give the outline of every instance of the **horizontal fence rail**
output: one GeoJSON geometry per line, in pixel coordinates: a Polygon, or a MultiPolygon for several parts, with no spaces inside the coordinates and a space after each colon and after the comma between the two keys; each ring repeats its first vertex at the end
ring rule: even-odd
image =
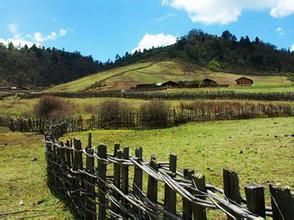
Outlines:
{"type": "Polygon", "coordinates": [[[169,162],[159,162],[153,154],[148,162],[143,159],[142,148],[137,148],[133,157],[127,147],[121,149],[119,144],[115,144],[113,153],[109,153],[106,145],[101,144],[93,148],[91,132],[89,136],[87,146],[83,147],[81,141],[77,139],[69,140],[63,142],[55,138],[62,135],[63,125],[61,124],[56,126],[52,126],[50,130],[45,136],[45,144],[49,187],[65,197],[71,204],[78,218],[91,219],[195,219],[203,220],[207,218],[207,210],[217,210],[226,214],[228,219],[263,219],[267,216],[272,216],[274,220],[279,219],[291,220],[294,216],[294,198],[289,189],[270,185],[271,201],[272,207],[265,207],[264,186],[248,184],[245,188],[246,199],[241,197],[238,176],[236,172],[223,169],[223,190],[205,182],[205,177],[189,169],[184,169],[181,173],[177,168],[177,155],[169,155],[169,162]],[[164,192],[164,196],[159,196],[160,192],[164,192]]]}

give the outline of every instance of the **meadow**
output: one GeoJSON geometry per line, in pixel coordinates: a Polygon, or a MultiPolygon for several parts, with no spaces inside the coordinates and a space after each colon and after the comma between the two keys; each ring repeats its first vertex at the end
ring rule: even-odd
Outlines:
{"type": "MultiPolygon", "coordinates": [[[[146,130],[100,130],[92,131],[94,145],[104,143],[108,145],[108,150],[112,152],[114,143],[119,143],[123,146],[129,146],[133,155],[135,147],[142,146],[144,159],[148,160],[152,154],[156,154],[158,161],[166,161],[170,153],[178,154],[178,169],[187,168],[194,169],[198,172],[204,174],[207,182],[222,187],[222,168],[228,168],[234,170],[239,174],[241,188],[250,183],[258,183],[266,186],[270,183],[279,183],[286,186],[294,187],[294,176],[292,175],[294,167],[294,126],[294,117],[290,118],[275,118],[227,121],[192,123],[171,128],[146,130]]],[[[0,160],[2,165],[0,169],[1,174],[0,183],[0,217],[6,216],[11,218],[22,217],[64,218],[72,216],[63,203],[51,194],[46,185],[46,166],[42,136],[34,133],[25,133],[11,132],[3,128],[0,133],[0,160]]],[[[86,144],[88,132],[67,133],[61,140],[76,137],[81,139],[86,144]]],[[[267,205],[269,203],[269,194],[266,190],[267,205]]],[[[218,216],[213,212],[210,216],[218,216]]]]}
{"type": "Polygon", "coordinates": [[[35,133],[28,133],[10,132],[7,128],[0,127],[0,161],[1,165],[0,170],[0,218],[7,218],[11,219],[24,218],[45,218],[49,219],[69,217],[72,216],[63,203],[51,193],[47,186],[46,181],[47,176],[46,172],[43,142],[42,144],[43,136],[35,133]]]}

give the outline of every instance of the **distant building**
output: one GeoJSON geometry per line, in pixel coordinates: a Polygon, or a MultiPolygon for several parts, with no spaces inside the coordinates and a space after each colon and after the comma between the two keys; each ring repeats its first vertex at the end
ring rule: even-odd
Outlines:
{"type": "Polygon", "coordinates": [[[253,81],[252,79],[245,77],[240,77],[242,78],[238,78],[236,81],[237,85],[239,85],[252,86],[254,82],[253,81]]]}
{"type": "Polygon", "coordinates": [[[178,85],[178,83],[173,81],[168,81],[166,82],[161,84],[161,87],[165,87],[170,88],[179,86],[178,85]]]}
{"type": "Polygon", "coordinates": [[[218,85],[219,84],[215,81],[207,78],[205,79],[201,82],[200,87],[217,87],[218,85]]]}

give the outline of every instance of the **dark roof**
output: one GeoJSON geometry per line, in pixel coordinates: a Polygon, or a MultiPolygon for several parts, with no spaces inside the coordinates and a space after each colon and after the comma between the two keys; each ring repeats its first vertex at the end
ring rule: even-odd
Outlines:
{"type": "Polygon", "coordinates": [[[217,82],[211,79],[206,78],[202,81],[205,82],[210,82],[217,83],[217,82]]]}
{"type": "Polygon", "coordinates": [[[167,85],[178,85],[178,83],[173,81],[169,81],[165,82],[161,84],[162,86],[167,85]]]}
{"type": "Polygon", "coordinates": [[[245,77],[241,77],[235,80],[238,81],[245,79],[248,80],[252,83],[253,83],[253,80],[249,78],[245,77]]]}

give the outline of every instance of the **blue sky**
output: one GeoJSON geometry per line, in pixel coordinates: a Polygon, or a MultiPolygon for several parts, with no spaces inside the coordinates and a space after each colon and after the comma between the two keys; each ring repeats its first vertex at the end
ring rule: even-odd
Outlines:
{"type": "Polygon", "coordinates": [[[47,47],[54,47],[71,51],[79,51],[84,55],[91,55],[96,59],[102,60],[113,59],[116,54],[123,54],[127,51],[131,52],[136,48],[148,48],[152,46],[168,45],[174,42],[176,38],[184,35],[193,28],[199,28],[206,32],[219,35],[225,30],[229,30],[237,36],[247,35],[253,40],[257,35],[266,42],[270,42],[281,48],[294,48],[294,0],[186,0],[49,0],[0,0],[0,42],[6,43],[11,41],[18,45],[35,43],[47,47]]]}

